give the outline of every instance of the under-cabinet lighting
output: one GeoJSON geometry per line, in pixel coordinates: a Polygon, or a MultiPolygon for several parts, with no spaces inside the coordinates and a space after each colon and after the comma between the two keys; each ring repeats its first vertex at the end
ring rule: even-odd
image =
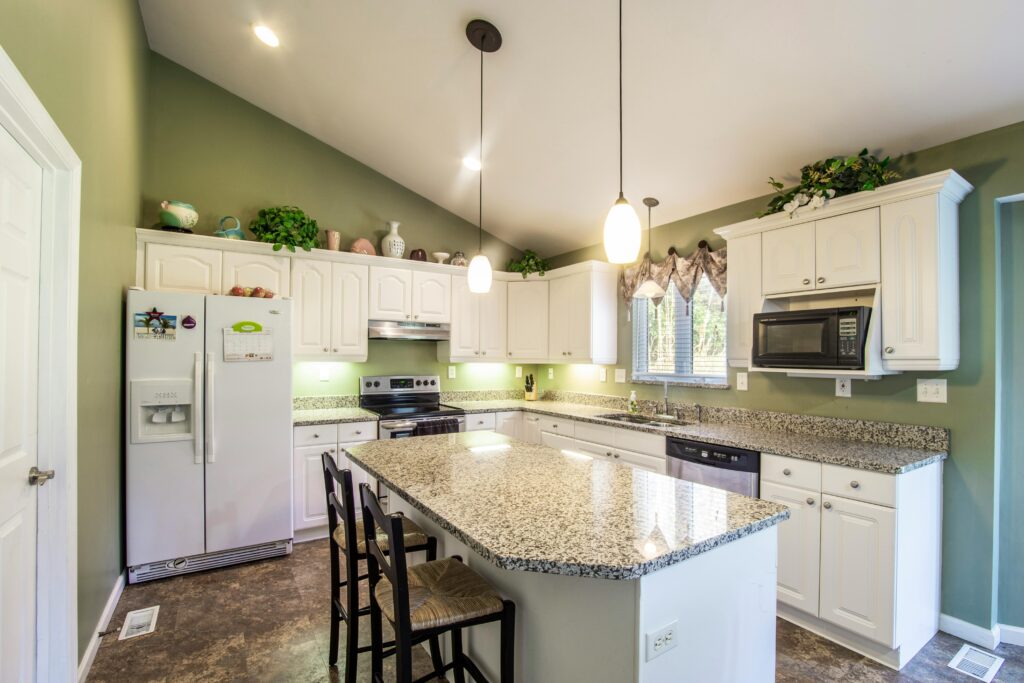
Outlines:
{"type": "Polygon", "coordinates": [[[253,31],[260,41],[269,46],[274,47],[278,47],[280,43],[279,39],[273,30],[264,25],[257,25],[253,27],[253,31]]]}

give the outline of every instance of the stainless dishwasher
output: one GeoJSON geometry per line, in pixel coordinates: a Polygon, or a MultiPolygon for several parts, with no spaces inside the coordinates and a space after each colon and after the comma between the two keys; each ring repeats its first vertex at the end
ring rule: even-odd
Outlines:
{"type": "Polygon", "coordinates": [[[666,449],[667,459],[667,475],[677,478],[726,490],[757,498],[759,494],[759,481],[760,453],[755,451],[672,437],[668,437],[666,449]]]}

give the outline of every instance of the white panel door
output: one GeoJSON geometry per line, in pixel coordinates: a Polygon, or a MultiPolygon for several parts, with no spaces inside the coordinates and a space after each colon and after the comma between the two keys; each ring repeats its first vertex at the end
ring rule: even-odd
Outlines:
{"type": "Polygon", "coordinates": [[[880,279],[879,214],[877,207],[820,220],[815,223],[816,275],[815,285],[817,289],[877,283],[880,279]]]}
{"type": "Polygon", "coordinates": [[[814,222],[762,232],[762,292],[768,294],[810,290],[814,289],[815,267],[815,239],[814,222]]]}
{"type": "Polygon", "coordinates": [[[507,282],[494,280],[490,292],[483,295],[473,295],[479,297],[479,345],[480,355],[483,360],[498,361],[505,361],[507,354],[507,282]]]}
{"type": "Polygon", "coordinates": [[[571,278],[566,277],[552,280],[549,286],[548,335],[549,354],[553,360],[568,362],[569,332],[570,327],[569,312],[572,304],[571,299],[571,278]]]}
{"type": "Polygon", "coordinates": [[[567,357],[569,361],[585,362],[590,360],[592,354],[591,349],[591,336],[592,332],[591,315],[592,298],[591,291],[591,272],[575,274],[563,279],[567,286],[567,298],[565,311],[568,324],[566,339],[566,347],[567,357]]]}
{"type": "Polygon", "coordinates": [[[467,278],[457,276],[452,278],[452,303],[450,340],[449,345],[451,358],[474,358],[479,356],[480,348],[479,342],[480,328],[480,301],[481,295],[470,293],[467,278]]]}
{"type": "Polygon", "coordinates": [[[222,292],[222,251],[184,246],[157,244],[148,244],[146,248],[146,261],[145,288],[150,291],[179,291],[208,294],[218,294],[222,292]]]}
{"type": "Polygon", "coordinates": [[[244,287],[260,287],[270,290],[276,295],[284,297],[290,296],[289,257],[242,253],[227,251],[222,256],[222,292],[227,293],[236,285],[244,287]]]}
{"type": "Polygon", "coordinates": [[[337,460],[337,448],[333,446],[306,446],[294,448],[294,497],[293,522],[295,531],[327,525],[327,520],[325,487],[321,454],[327,451],[337,460]]]}
{"type": "Polygon", "coordinates": [[[761,233],[728,240],[727,299],[727,340],[729,365],[748,368],[752,346],[753,315],[761,310],[762,254],[761,233]]]}
{"type": "Polygon", "coordinates": [[[328,262],[302,259],[293,259],[291,271],[291,288],[293,300],[293,350],[295,355],[313,355],[322,356],[329,352],[331,340],[332,278],[332,264],[328,262]]]}
{"type": "Polygon", "coordinates": [[[882,310],[882,334],[883,356],[886,360],[922,359],[939,358],[938,264],[938,200],[935,194],[885,205],[881,210],[882,310]]]}
{"type": "Polygon", "coordinates": [[[821,518],[820,618],[889,647],[894,647],[894,605],[896,517],[894,509],[823,494],[821,518]]]}
{"type": "MultiPolygon", "coordinates": [[[[508,303],[508,357],[513,360],[547,360],[549,353],[548,281],[513,281],[508,283],[507,299],[508,303]]],[[[553,350],[551,355],[557,355],[553,350]]]]}
{"type": "Polygon", "coordinates": [[[790,510],[790,518],[781,524],[778,533],[779,550],[778,554],[777,597],[779,601],[814,615],[818,616],[819,602],[820,535],[821,530],[820,493],[761,480],[760,498],[787,506],[790,510]]]}
{"type": "Polygon", "coordinates": [[[359,362],[365,362],[368,354],[368,297],[369,271],[368,266],[337,263],[332,264],[330,330],[330,353],[334,358],[359,362]]]}
{"type": "Polygon", "coordinates": [[[382,320],[403,321],[410,320],[412,316],[412,298],[413,282],[412,271],[404,269],[377,267],[370,267],[369,272],[370,287],[369,304],[369,318],[375,320],[382,320]]]}
{"type": "Polygon", "coordinates": [[[518,411],[507,411],[505,412],[499,412],[495,414],[495,431],[501,434],[515,438],[521,438],[522,413],[518,411]]]}
{"type": "Polygon", "coordinates": [[[414,321],[424,323],[449,323],[451,319],[451,298],[452,276],[445,274],[417,271],[412,271],[413,288],[412,293],[412,317],[414,321]]]}
{"type": "Polygon", "coordinates": [[[37,490],[27,479],[30,468],[37,465],[38,301],[43,170],[4,129],[0,127],[0,681],[31,681],[35,680],[37,490]]]}

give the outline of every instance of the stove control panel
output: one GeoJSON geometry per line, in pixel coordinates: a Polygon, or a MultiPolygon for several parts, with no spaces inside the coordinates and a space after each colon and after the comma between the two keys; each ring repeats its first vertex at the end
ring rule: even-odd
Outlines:
{"type": "Polygon", "coordinates": [[[360,394],[364,395],[371,394],[429,393],[440,393],[440,376],[365,376],[360,378],[360,394]]]}

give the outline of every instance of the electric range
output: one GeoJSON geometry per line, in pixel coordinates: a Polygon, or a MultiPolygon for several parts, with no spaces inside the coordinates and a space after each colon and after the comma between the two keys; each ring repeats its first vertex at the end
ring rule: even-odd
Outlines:
{"type": "Polygon", "coordinates": [[[388,439],[465,431],[465,410],[440,403],[440,376],[403,376],[369,376],[360,378],[360,407],[375,413],[379,416],[378,439],[388,439]]]}

